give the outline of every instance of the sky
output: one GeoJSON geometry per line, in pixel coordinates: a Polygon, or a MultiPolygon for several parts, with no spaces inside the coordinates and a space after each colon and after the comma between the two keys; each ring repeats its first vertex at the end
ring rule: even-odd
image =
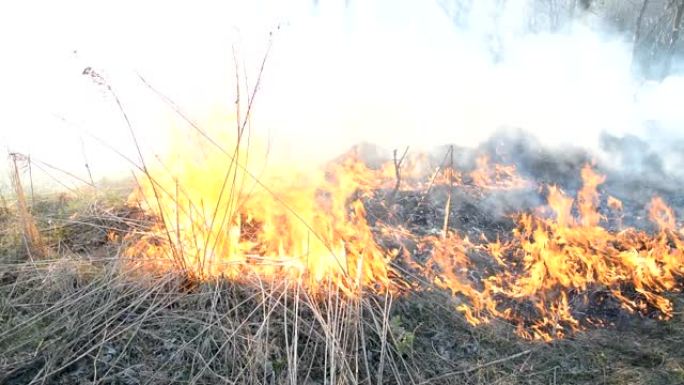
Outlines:
{"type": "MultiPolygon", "coordinates": [[[[684,79],[674,76],[661,83],[644,82],[631,76],[631,45],[626,37],[609,35],[588,17],[557,33],[529,35],[525,30],[526,0],[509,0],[505,9],[497,9],[493,0],[480,1],[464,26],[457,27],[438,2],[413,0],[343,1],[202,1],[185,2],[161,1],[4,1],[0,7],[0,42],[4,52],[0,67],[0,151],[29,154],[36,159],[86,179],[86,161],[95,179],[129,175],[138,159],[133,137],[106,85],[110,86],[124,107],[145,157],[166,156],[174,129],[184,129],[181,120],[138,78],[142,76],[206,130],[219,133],[232,132],[236,81],[236,57],[244,102],[247,88],[253,87],[264,55],[269,54],[254,105],[252,125],[255,137],[263,137],[274,149],[272,156],[306,161],[330,159],[359,141],[374,142],[389,148],[438,146],[447,143],[474,145],[501,127],[519,127],[536,134],[544,142],[597,146],[600,132],[633,133],[655,141],[682,134],[684,115],[675,103],[684,88],[684,79]],[[108,85],[98,84],[82,72],[87,66],[103,76],[108,85]],[[492,56],[492,35],[499,35],[497,58],[492,56]]],[[[35,177],[49,184],[50,176],[66,181],[71,178],[52,169],[35,177]]],[[[4,163],[0,160],[0,173],[7,175],[4,163]]]]}

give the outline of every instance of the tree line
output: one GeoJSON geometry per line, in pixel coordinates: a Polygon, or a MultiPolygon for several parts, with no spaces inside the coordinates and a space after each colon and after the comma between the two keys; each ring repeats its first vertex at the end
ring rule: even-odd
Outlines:
{"type": "MultiPolygon", "coordinates": [[[[557,32],[577,19],[593,17],[600,20],[602,25],[631,39],[633,68],[641,75],[647,78],[663,79],[674,72],[684,72],[684,43],[679,39],[684,13],[684,0],[528,0],[526,4],[526,24],[531,32],[557,32]]],[[[441,4],[457,25],[466,25],[469,15],[475,6],[482,6],[483,0],[441,0],[441,4]]],[[[490,0],[489,5],[493,10],[506,8],[507,3],[514,0],[490,0]]]]}

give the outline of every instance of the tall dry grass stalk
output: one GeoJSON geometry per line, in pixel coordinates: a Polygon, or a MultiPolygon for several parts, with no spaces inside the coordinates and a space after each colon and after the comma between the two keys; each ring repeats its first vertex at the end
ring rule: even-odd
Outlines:
{"type": "Polygon", "coordinates": [[[23,235],[27,250],[31,259],[41,259],[47,257],[47,250],[32,215],[29,211],[24,190],[22,185],[20,171],[20,163],[25,162],[27,158],[23,155],[18,153],[10,153],[10,172],[11,181],[17,200],[17,214],[18,218],[21,223],[23,231],[23,235]]]}

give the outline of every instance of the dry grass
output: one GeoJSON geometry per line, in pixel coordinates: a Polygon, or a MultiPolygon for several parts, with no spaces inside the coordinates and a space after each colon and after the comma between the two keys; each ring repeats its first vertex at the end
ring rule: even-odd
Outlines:
{"type": "MultiPolygon", "coordinates": [[[[467,325],[454,309],[453,299],[440,292],[415,293],[397,298],[366,294],[355,300],[346,299],[332,288],[314,299],[293,282],[266,283],[254,278],[251,283],[238,285],[222,279],[194,283],[181,274],[156,275],[136,269],[121,258],[125,241],[107,234],[120,234],[146,227],[145,217],[121,205],[122,197],[87,196],[49,200],[32,209],[49,253],[45,259],[31,262],[21,236],[21,225],[12,206],[0,211],[0,383],[17,384],[423,384],[684,384],[684,316],[680,311],[670,323],[627,318],[606,329],[588,331],[571,339],[543,345],[520,340],[509,325],[497,324],[476,328],[467,325]]],[[[678,310],[684,306],[682,297],[674,297],[678,310]]]]}

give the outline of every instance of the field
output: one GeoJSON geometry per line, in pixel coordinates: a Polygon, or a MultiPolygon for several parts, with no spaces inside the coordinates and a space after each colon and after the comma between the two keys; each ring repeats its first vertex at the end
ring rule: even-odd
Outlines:
{"type": "MultiPolygon", "coordinates": [[[[7,199],[0,209],[0,384],[378,384],[684,384],[684,297],[676,292],[663,294],[673,303],[672,319],[666,320],[607,308],[599,308],[604,326],[587,326],[546,342],[522,338],[512,323],[498,319],[473,327],[457,309],[462,299],[438,288],[392,292],[361,290],[353,297],[332,283],[313,293],[297,279],[268,280],[256,274],[236,281],[220,275],[202,279],[175,269],[160,271],[132,259],[125,251],[153,226],[154,217],[125,202],[132,187],[26,198],[28,209],[22,213],[17,202],[7,199]],[[39,234],[27,239],[26,218],[34,222],[39,234]]],[[[455,189],[450,226],[464,232],[496,232],[514,226],[476,203],[493,194],[459,187],[455,189]]],[[[441,227],[444,207],[436,189],[432,207],[412,224],[419,227],[441,227]]],[[[415,196],[402,191],[391,199],[404,208],[415,204],[415,196]]],[[[369,198],[364,203],[370,214],[383,214],[377,199],[369,198]]],[[[499,199],[519,207],[524,198],[499,199]]]]}
{"type": "Polygon", "coordinates": [[[89,6],[75,2],[0,2],[0,33],[8,38],[0,78],[0,143],[9,158],[0,161],[0,385],[258,385],[602,384],[684,385],[684,116],[680,101],[684,91],[684,0],[482,0],[294,2],[240,0],[157,4],[125,1],[89,6]]]}

